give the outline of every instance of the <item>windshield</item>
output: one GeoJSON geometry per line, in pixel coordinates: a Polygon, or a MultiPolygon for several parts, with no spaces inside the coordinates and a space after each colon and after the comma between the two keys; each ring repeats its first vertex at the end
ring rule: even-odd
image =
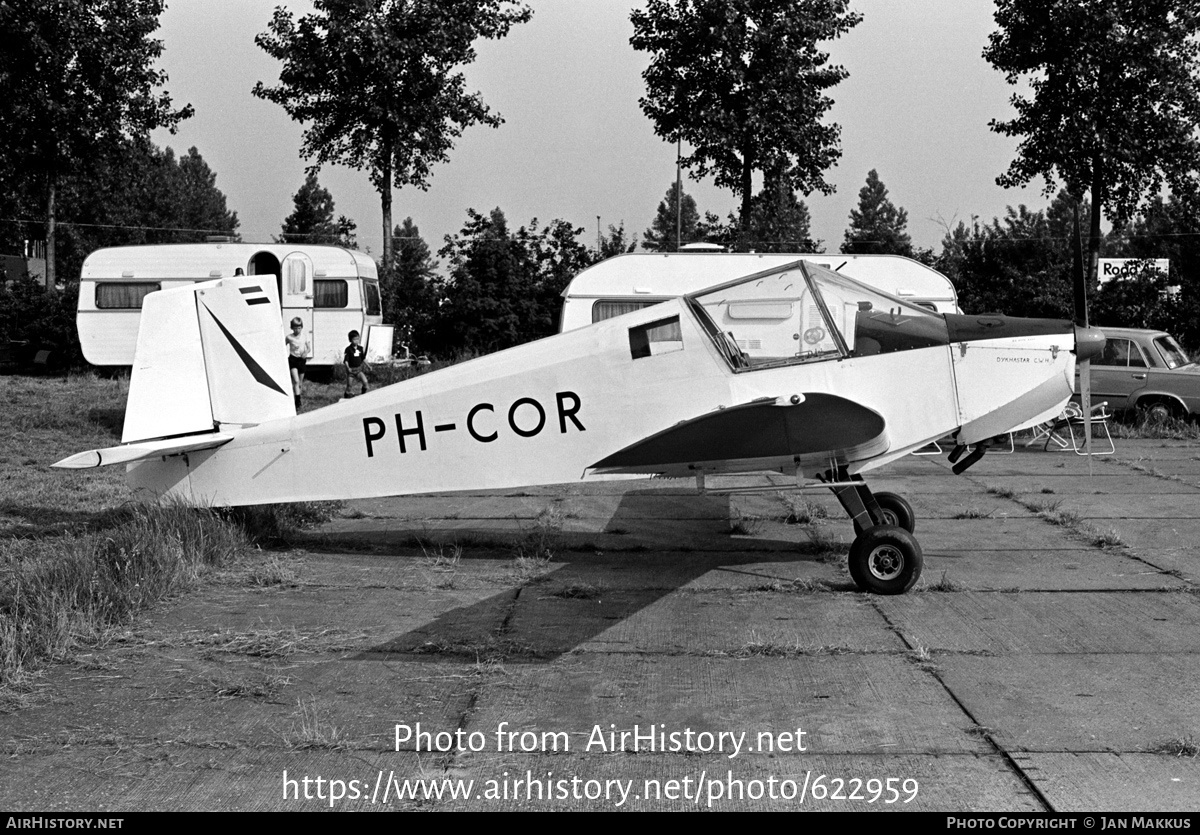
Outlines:
{"type": "Polygon", "coordinates": [[[1167,368],[1174,369],[1191,363],[1187,355],[1172,336],[1161,336],[1154,339],[1154,344],[1167,368]]]}
{"type": "Polygon", "coordinates": [[[691,307],[709,321],[702,323],[719,349],[737,370],[879,354],[949,344],[946,322],[941,316],[812,263],[798,262],[734,281],[688,296],[691,307]]]}

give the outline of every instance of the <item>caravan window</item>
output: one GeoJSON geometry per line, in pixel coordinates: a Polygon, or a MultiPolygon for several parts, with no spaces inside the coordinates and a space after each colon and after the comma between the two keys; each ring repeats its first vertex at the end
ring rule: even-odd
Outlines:
{"type": "Polygon", "coordinates": [[[661,299],[649,300],[628,301],[624,300],[598,300],[593,304],[591,318],[593,324],[605,320],[649,307],[661,302],[661,299]]]}
{"type": "Polygon", "coordinates": [[[317,279],[313,281],[314,287],[313,308],[346,308],[348,304],[348,286],[346,280],[327,280],[317,279]]]}
{"type": "Polygon", "coordinates": [[[95,289],[95,305],[97,309],[141,309],[144,297],[150,293],[161,289],[161,284],[156,282],[98,282],[95,289]]]}
{"type": "Polygon", "coordinates": [[[371,281],[364,282],[365,294],[365,304],[366,308],[365,315],[372,316],[376,316],[381,315],[381,303],[380,292],[378,283],[371,281]]]}

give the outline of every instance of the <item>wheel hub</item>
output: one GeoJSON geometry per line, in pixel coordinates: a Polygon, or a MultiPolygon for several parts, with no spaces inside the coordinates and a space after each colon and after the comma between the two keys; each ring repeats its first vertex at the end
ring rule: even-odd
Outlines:
{"type": "Polygon", "coordinates": [[[895,579],[904,569],[904,555],[899,549],[890,545],[881,545],[872,550],[867,562],[869,570],[874,577],[880,580],[887,581],[895,579]]]}

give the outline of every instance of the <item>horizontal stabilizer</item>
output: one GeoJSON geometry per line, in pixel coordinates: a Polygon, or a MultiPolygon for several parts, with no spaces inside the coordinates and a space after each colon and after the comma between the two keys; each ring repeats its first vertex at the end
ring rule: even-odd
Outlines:
{"type": "Polygon", "coordinates": [[[221,433],[211,433],[206,435],[153,441],[148,441],[77,453],[52,465],[58,468],[80,469],[128,463],[165,456],[216,448],[232,440],[232,435],[221,433]]]}
{"type": "Polygon", "coordinates": [[[887,449],[884,418],[875,411],[845,398],[823,393],[814,393],[793,399],[764,398],[713,412],[685,421],[633,444],[595,463],[591,469],[597,472],[651,473],[677,469],[682,465],[700,465],[715,462],[793,458],[815,454],[846,454],[850,459],[887,449]]]}

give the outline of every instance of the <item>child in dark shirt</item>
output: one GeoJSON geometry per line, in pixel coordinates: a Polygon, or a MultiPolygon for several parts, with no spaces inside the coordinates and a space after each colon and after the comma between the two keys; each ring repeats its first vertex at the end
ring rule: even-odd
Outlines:
{"type": "Polygon", "coordinates": [[[346,385],[344,393],[344,398],[350,398],[354,396],[351,390],[353,382],[357,379],[361,384],[361,393],[365,394],[370,389],[363,367],[365,356],[365,350],[361,344],[360,333],[356,330],[351,330],[348,335],[350,343],[344,351],[344,363],[347,374],[346,385]]]}

